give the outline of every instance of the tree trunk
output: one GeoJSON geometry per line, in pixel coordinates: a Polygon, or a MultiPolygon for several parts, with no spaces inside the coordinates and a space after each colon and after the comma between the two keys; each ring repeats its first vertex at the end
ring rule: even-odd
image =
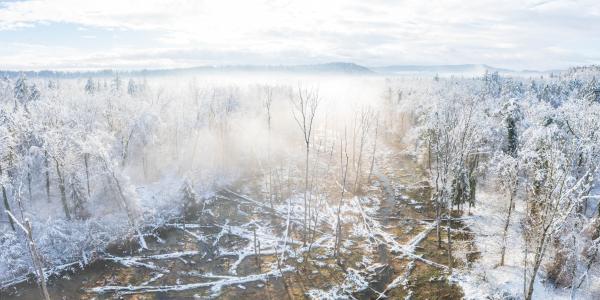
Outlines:
{"type": "Polygon", "coordinates": [[[306,152],[305,173],[305,179],[304,200],[304,212],[303,233],[303,246],[306,246],[307,230],[308,203],[307,201],[309,184],[308,186],[309,168],[309,142],[306,142],[306,152]]]}
{"type": "Polygon", "coordinates": [[[361,143],[359,149],[359,154],[357,160],[356,166],[355,179],[353,189],[353,193],[356,194],[359,190],[359,186],[361,174],[362,164],[362,156],[364,145],[364,141],[362,138],[360,142],[361,143]]]}
{"type": "Polygon", "coordinates": [[[450,273],[452,273],[453,266],[452,253],[451,229],[451,225],[452,215],[451,216],[452,210],[452,204],[448,205],[447,235],[447,244],[448,265],[450,273]]]}
{"type": "Polygon", "coordinates": [[[545,249],[546,239],[548,227],[543,230],[540,242],[536,250],[534,258],[534,263],[532,275],[528,285],[527,293],[525,299],[526,300],[531,300],[533,295],[535,279],[543,258],[543,253],[545,249]]]}
{"type": "Polygon", "coordinates": [[[376,147],[377,143],[378,129],[378,124],[375,130],[375,135],[373,148],[372,155],[371,163],[368,177],[367,181],[367,185],[371,183],[371,177],[373,172],[375,160],[376,147]]]}
{"type": "MultiPolygon", "coordinates": [[[[439,184],[440,173],[439,166],[439,157],[436,152],[436,169],[435,188],[435,192],[434,196],[436,208],[436,231],[437,237],[438,249],[442,249],[441,240],[441,216],[442,212],[441,203],[441,199],[443,199],[443,191],[440,191],[439,184]]],[[[430,172],[431,174],[431,169],[430,172]]]]}
{"type": "Polygon", "coordinates": [[[500,266],[504,266],[505,259],[506,243],[507,236],[513,207],[513,202],[514,198],[512,193],[511,192],[510,198],[508,212],[503,232],[502,243],[501,255],[500,266]]]}
{"type": "Polygon", "coordinates": [[[345,192],[345,186],[347,178],[349,159],[347,151],[347,140],[346,142],[345,148],[342,152],[342,144],[340,141],[340,165],[342,178],[340,199],[338,204],[337,213],[337,219],[335,236],[334,255],[339,263],[339,250],[341,242],[342,229],[341,222],[340,214],[345,192]],[[345,169],[344,165],[343,152],[345,152],[345,169]]]}
{"type": "Polygon", "coordinates": [[[45,159],[45,165],[46,173],[45,171],[46,179],[46,186],[47,198],[48,202],[51,202],[50,193],[50,170],[48,156],[47,151],[44,151],[45,159]]]}
{"type": "Polygon", "coordinates": [[[32,181],[31,176],[31,172],[28,172],[27,175],[28,191],[29,197],[29,201],[32,202],[32,187],[31,185],[32,181]]]}
{"type": "Polygon", "coordinates": [[[60,167],[58,162],[55,158],[55,163],[56,167],[57,175],[59,179],[59,188],[61,195],[61,200],[64,212],[67,219],[68,220],[72,219],[71,218],[66,195],[66,190],[64,180],[64,178],[60,170],[60,167]]]}
{"type": "Polygon", "coordinates": [[[84,155],[84,160],[86,176],[87,189],[88,197],[91,198],[90,180],[89,175],[89,154],[87,153],[85,154],[84,155]]]}
{"type": "Polygon", "coordinates": [[[436,233],[437,239],[438,249],[442,249],[441,226],[442,217],[441,219],[442,210],[440,198],[440,195],[436,193],[435,197],[436,205],[436,233]]]}
{"type": "Polygon", "coordinates": [[[431,158],[431,142],[428,138],[427,145],[428,143],[428,168],[430,171],[431,174],[432,165],[431,158]]]}
{"type": "MultiPolygon", "coordinates": [[[[9,211],[9,212],[11,211],[8,200],[6,191],[4,186],[2,186],[3,202],[4,202],[5,210],[9,211]]],[[[15,230],[15,228],[13,222],[11,218],[9,218],[9,223],[14,232],[15,230]]]]}
{"type": "MultiPolygon", "coordinates": [[[[11,211],[7,195],[4,185],[2,185],[1,188],[2,188],[3,200],[4,206],[6,211],[11,212],[11,211]]],[[[12,219],[10,216],[8,217],[11,228],[15,231],[15,227],[12,219]]],[[[2,168],[0,165],[0,177],[2,174],[2,168]]]]}

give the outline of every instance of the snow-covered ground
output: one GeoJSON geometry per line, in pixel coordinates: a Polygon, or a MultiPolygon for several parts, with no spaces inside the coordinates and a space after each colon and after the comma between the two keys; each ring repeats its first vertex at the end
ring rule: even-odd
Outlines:
{"type": "MultiPolygon", "coordinates": [[[[463,287],[466,299],[522,299],[524,288],[523,277],[524,273],[523,262],[525,249],[521,230],[521,221],[523,217],[524,205],[522,201],[516,201],[509,228],[506,241],[506,252],[504,266],[499,266],[500,260],[500,252],[502,241],[502,234],[505,224],[508,206],[508,201],[501,196],[483,191],[479,191],[477,204],[471,211],[473,215],[464,221],[475,234],[475,244],[481,253],[480,258],[468,269],[459,271],[453,278],[463,287]]],[[[544,271],[542,263],[541,276],[537,276],[533,295],[534,299],[598,299],[600,295],[600,285],[596,282],[588,282],[584,289],[580,289],[571,297],[571,289],[556,288],[551,284],[545,281],[544,271]]]]}

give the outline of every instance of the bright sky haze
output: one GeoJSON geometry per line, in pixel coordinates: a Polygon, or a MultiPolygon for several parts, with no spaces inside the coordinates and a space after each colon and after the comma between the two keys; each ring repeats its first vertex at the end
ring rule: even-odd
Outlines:
{"type": "Polygon", "coordinates": [[[312,64],[330,62],[351,62],[367,66],[458,64],[482,64],[515,69],[557,69],[577,65],[600,63],[600,3],[596,0],[511,0],[502,1],[474,0],[423,1],[419,0],[302,0],[222,0],[208,1],[178,0],[172,1],[142,0],[112,1],[52,0],[0,1],[0,69],[25,70],[56,69],[60,70],[170,68],[210,65],[277,65],[312,64]]]}

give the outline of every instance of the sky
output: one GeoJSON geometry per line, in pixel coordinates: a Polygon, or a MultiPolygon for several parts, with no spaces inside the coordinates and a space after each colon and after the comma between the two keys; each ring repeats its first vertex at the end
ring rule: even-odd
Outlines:
{"type": "Polygon", "coordinates": [[[600,0],[428,0],[237,0],[107,0],[99,1],[77,0],[0,0],[0,69],[23,70],[53,69],[58,70],[173,68],[211,65],[288,65],[333,62],[351,62],[367,66],[461,64],[485,64],[518,70],[529,69],[542,70],[567,68],[574,65],[600,64],[600,0]]]}

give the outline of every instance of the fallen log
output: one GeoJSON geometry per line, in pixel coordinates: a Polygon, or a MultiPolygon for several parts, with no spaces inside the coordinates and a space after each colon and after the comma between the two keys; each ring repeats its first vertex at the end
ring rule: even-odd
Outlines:
{"type": "Polygon", "coordinates": [[[213,296],[216,296],[224,286],[240,284],[257,281],[265,281],[271,277],[278,277],[282,276],[284,272],[288,272],[293,271],[293,267],[288,267],[281,270],[274,270],[266,273],[254,274],[242,277],[228,277],[220,280],[209,282],[194,283],[178,285],[150,286],[107,286],[91,288],[86,290],[87,292],[101,294],[109,293],[130,294],[134,294],[160,292],[166,292],[173,291],[173,292],[197,289],[210,287],[213,296]]]}

